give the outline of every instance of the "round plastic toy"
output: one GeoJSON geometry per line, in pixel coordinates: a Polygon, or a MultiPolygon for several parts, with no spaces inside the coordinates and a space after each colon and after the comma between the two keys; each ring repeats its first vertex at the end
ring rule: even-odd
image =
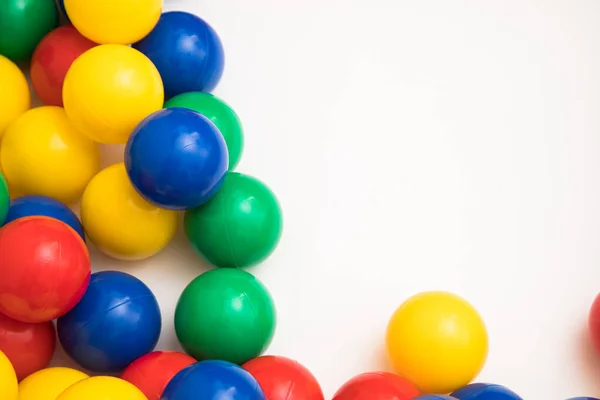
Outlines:
{"type": "Polygon", "coordinates": [[[282,232],[282,213],[276,197],[268,187],[258,180],[250,176],[234,172],[228,172],[220,189],[209,202],[185,213],[184,224],[186,236],[195,249],[210,263],[219,267],[246,267],[254,265],[266,259],[276,248],[282,232]]]}
{"type": "MultiPolygon", "coordinates": [[[[35,48],[42,38],[59,24],[59,14],[54,0],[2,0],[0,3],[0,55],[3,55],[15,61],[24,61],[29,60],[35,48]]],[[[4,90],[4,86],[2,94],[5,95],[4,90]]]]}
{"type": "Polygon", "coordinates": [[[18,400],[18,383],[16,375],[14,369],[9,360],[1,350],[0,353],[0,398],[3,400],[18,400]]]}
{"type": "Polygon", "coordinates": [[[82,239],[71,227],[56,219],[40,216],[32,216],[18,219],[0,229],[0,304],[0,312],[14,319],[25,322],[45,322],[55,319],[70,310],[81,298],[87,287],[90,277],[91,265],[88,250],[82,239]]]}
{"type": "Polygon", "coordinates": [[[195,359],[183,353],[171,351],[157,351],[145,355],[138,359],[128,366],[126,370],[121,374],[121,378],[133,384],[144,393],[149,400],[160,400],[163,392],[167,385],[175,375],[188,366],[197,363],[195,359]]]}
{"type": "Polygon", "coordinates": [[[420,393],[416,386],[407,380],[397,375],[386,372],[369,372],[355,376],[344,384],[334,395],[333,400],[387,400],[391,399],[398,400],[411,400],[420,395],[420,393]]]}
{"type": "Polygon", "coordinates": [[[175,210],[183,210],[192,208],[204,203],[217,191],[227,170],[228,156],[225,141],[215,125],[205,117],[193,111],[182,108],[172,108],[161,110],[151,115],[135,128],[128,141],[125,152],[125,164],[130,179],[137,191],[148,201],[160,207],[175,210]]]}
{"type": "Polygon", "coordinates": [[[108,376],[94,376],[77,382],[60,394],[56,400],[143,400],[147,400],[143,393],[132,384],[119,378],[108,376]]]}
{"type": "Polygon", "coordinates": [[[97,45],[83,36],[71,25],[65,25],[54,30],[44,37],[37,47],[33,54],[31,61],[30,73],[32,85],[35,91],[42,102],[47,105],[63,106],[62,93],[64,80],[68,70],[77,57],[78,57],[86,51],[97,45]]]}
{"type": "Polygon", "coordinates": [[[88,183],[99,168],[99,150],[97,145],[78,132],[70,122],[63,108],[52,106],[45,106],[28,110],[22,115],[5,131],[0,150],[0,163],[9,186],[26,195],[41,195],[50,197],[67,204],[77,201],[88,183]]]}
{"type": "Polygon", "coordinates": [[[321,388],[318,382],[314,376],[309,370],[299,363],[293,360],[279,356],[261,356],[245,363],[242,367],[252,375],[256,379],[263,391],[267,400],[324,400],[324,396],[321,388]]]}
{"type": "Polygon", "coordinates": [[[522,398],[507,388],[503,386],[495,384],[475,383],[466,386],[452,393],[451,396],[459,400],[522,400],[522,398]]]}
{"type": "Polygon", "coordinates": [[[0,171],[0,223],[5,223],[10,206],[11,198],[9,191],[8,185],[3,175],[0,171]]]}
{"type": "Polygon", "coordinates": [[[478,375],[486,360],[488,349],[488,341],[486,328],[478,312],[466,301],[460,297],[446,292],[434,291],[419,294],[410,298],[395,311],[388,324],[387,333],[387,350],[389,359],[396,372],[411,381],[425,393],[449,393],[466,385],[478,375]]]}
{"type": "Polygon", "coordinates": [[[57,326],[59,340],[68,355],[85,368],[93,372],[106,373],[120,372],[139,357],[152,351],[157,343],[161,328],[161,318],[159,306],[156,299],[150,290],[142,281],[131,275],[116,271],[104,271],[93,274],[87,291],[79,303],[69,312],[58,319],[57,326]]]}
{"type": "Polygon", "coordinates": [[[165,86],[165,96],[169,98],[182,93],[196,91],[210,92],[217,86],[222,76],[224,68],[224,51],[220,38],[211,26],[202,19],[190,13],[179,11],[162,13],[157,24],[150,34],[132,46],[149,57],[159,70],[165,86]]]}
{"type": "Polygon", "coordinates": [[[228,400],[267,400],[256,380],[246,371],[237,365],[224,361],[210,360],[196,363],[182,370],[170,381],[163,394],[161,400],[215,399],[220,399],[226,396],[228,400]]]}
{"type": "Polygon", "coordinates": [[[61,221],[65,223],[75,230],[85,242],[85,237],[83,229],[78,217],[68,206],[50,197],[30,195],[16,198],[11,203],[5,220],[5,224],[24,217],[35,216],[44,216],[53,218],[61,221]]]}
{"type": "Polygon", "coordinates": [[[184,290],[177,304],[175,314],[175,330],[178,338],[185,351],[198,360],[213,359],[226,360],[237,364],[241,364],[260,355],[269,345],[274,334],[276,322],[276,311],[271,296],[261,282],[252,275],[242,270],[234,269],[216,269],[204,273],[195,278],[184,290]]]}
{"type": "Polygon", "coordinates": [[[138,41],[147,35],[157,23],[162,12],[163,0],[104,0],[100,1],[78,0],[64,0],[64,5],[69,18],[75,27],[85,36],[96,43],[105,44],[119,44],[126,45],[138,41]]]}
{"type": "Polygon", "coordinates": [[[14,368],[19,381],[33,373],[47,367],[52,359],[54,353],[56,341],[56,335],[54,326],[51,321],[40,323],[29,323],[21,322],[0,314],[0,349],[9,359],[14,368]]]}
{"type": "MultiPolygon", "coordinates": [[[[31,101],[28,83],[25,77],[17,65],[4,56],[0,55],[0,86],[2,90],[0,93],[0,139],[10,123],[30,108],[31,101]]],[[[3,7],[0,4],[0,9],[3,7]]]]}
{"type": "Polygon", "coordinates": [[[157,253],[165,247],[176,233],[179,217],[176,212],[159,208],[149,203],[138,194],[129,180],[123,163],[118,163],[104,169],[91,180],[83,195],[80,211],[84,227],[89,238],[100,250],[111,257],[128,260],[144,259],[157,253]]]}
{"type": "MultiPolygon", "coordinates": [[[[124,144],[132,131],[146,116],[162,108],[164,97],[162,81],[156,68],[149,59],[139,52],[127,46],[121,45],[100,45],[87,51],[74,61],[65,78],[63,88],[63,102],[67,114],[77,128],[96,142],[108,144],[124,144]]],[[[105,2],[91,2],[84,0],[85,4],[100,4],[105,2]]],[[[116,1],[106,1],[112,3],[116,1]]]]}
{"type": "Polygon", "coordinates": [[[588,319],[588,328],[592,344],[596,352],[600,354],[600,294],[598,294],[593,303],[590,309],[588,319]]]}
{"type": "Polygon", "coordinates": [[[72,385],[89,377],[84,373],[71,368],[55,367],[41,370],[29,376],[19,383],[19,400],[56,400],[59,395],[72,385]]]}
{"type": "Polygon", "coordinates": [[[227,146],[229,159],[229,171],[233,170],[237,166],[242,154],[244,141],[242,124],[236,113],[222,100],[209,93],[201,92],[190,92],[181,94],[172,98],[165,103],[165,108],[180,107],[187,108],[202,114],[214,123],[223,136],[227,146]]]}
{"type": "Polygon", "coordinates": [[[572,398],[566,400],[600,400],[600,399],[592,397],[575,397],[577,398],[572,398]]]}

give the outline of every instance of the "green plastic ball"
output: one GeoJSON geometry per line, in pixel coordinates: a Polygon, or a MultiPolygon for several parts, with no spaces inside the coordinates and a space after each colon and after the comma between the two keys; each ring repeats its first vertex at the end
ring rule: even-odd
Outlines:
{"type": "Polygon", "coordinates": [[[2,173],[0,173],[0,227],[4,223],[9,209],[11,200],[8,186],[7,182],[2,173]]]}
{"type": "Polygon", "coordinates": [[[180,343],[187,353],[198,360],[215,359],[241,364],[262,354],[271,342],[275,331],[276,321],[276,311],[272,298],[263,284],[251,274],[239,269],[215,269],[200,275],[189,284],[182,293],[175,310],[175,331],[180,343]]]}
{"type": "Polygon", "coordinates": [[[208,262],[218,267],[239,268],[251,266],[264,260],[273,252],[279,241],[282,230],[282,213],[278,202],[272,191],[260,181],[250,176],[235,172],[227,172],[222,185],[218,192],[206,203],[196,208],[186,211],[184,219],[185,234],[192,245],[208,262]]]}
{"type": "Polygon", "coordinates": [[[201,92],[188,92],[176,96],[167,101],[164,105],[165,108],[180,107],[190,109],[199,113],[211,120],[217,127],[223,136],[228,149],[229,159],[229,171],[233,170],[237,165],[243,152],[244,140],[242,124],[237,114],[232,110],[230,106],[220,99],[209,93],[201,92]]]}
{"type": "Polygon", "coordinates": [[[59,25],[59,13],[54,0],[0,0],[0,54],[16,62],[24,61],[30,59],[36,47],[43,37],[59,25]]]}

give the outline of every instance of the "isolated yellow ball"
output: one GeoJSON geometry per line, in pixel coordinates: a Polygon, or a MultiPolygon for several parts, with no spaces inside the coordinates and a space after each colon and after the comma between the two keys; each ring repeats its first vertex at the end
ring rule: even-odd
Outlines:
{"type": "Polygon", "coordinates": [[[56,400],[59,395],[72,385],[80,381],[89,377],[84,373],[70,368],[57,367],[51,368],[43,369],[32,374],[27,377],[19,383],[19,393],[18,400],[56,400]]]}
{"type": "MultiPolygon", "coordinates": [[[[151,61],[141,52],[124,45],[100,45],[87,51],[74,61],[65,78],[63,89],[63,102],[67,114],[77,129],[96,142],[107,144],[124,144],[135,127],[150,114],[162,108],[164,99],[164,88],[159,72],[151,61]]],[[[99,4],[103,1],[93,1],[85,0],[87,4],[99,4]]]]}
{"type": "Polygon", "coordinates": [[[144,38],[154,27],[160,18],[163,4],[163,0],[64,0],[66,10],[72,23],[82,35],[99,44],[131,44],[144,38]]]}
{"type": "Polygon", "coordinates": [[[18,384],[16,374],[14,369],[12,365],[8,359],[2,351],[0,351],[0,399],[5,400],[18,400],[18,384]]]}
{"type": "Polygon", "coordinates": [[[10,60],[0,54],[0,138],[10,123],[23,113],[30,108],[30,93],[28,84],[25,77],[19,68],[10,60]]]}
{"type": "Polygon", "coordinates": [[[98,376],[85,379],[74,384],[64,391],[56,400],[148,400],[146,396],[136,387],[128,382],[119,378],[106,376],[98,376]]]}
{"type": "Polygon", "coordinates": [[[488,351],[488,339],[485,325],[477,311],[466,301],[460,297],[450,293],[434,291],[422,293],[410,298],[398,308],[390,319],[387,330],[387,350],[389,359],[395,371],[415,384],[425,393],[449,393],[469,383],[479,374],[486,360],[488,351]]]}
{"type": "Polygon", "coordinates": [[[4,135],[0,148],[0,164],[10,188],[26,195],[45,195],[66,203],[73,203],[79,199],[88,183],[99,168],[99,150],[96,144],[76,130],[67,117],[63,108],[52,106],[46,106],[28,110],[9,126],[4,135]]]}
{"type": "Polygon", "coordinates": [[[131,183],[127,175],[123,162],[104,168],[91,180],[83,195],[80,211],[83,226],[89,239],[103,252],[115,258],[128,260],[143,259],[156,254],[166,246],[175,234],[178,222],[178,214],[173,211],[159,208],[149,203],[139,195],[131,183]]]}

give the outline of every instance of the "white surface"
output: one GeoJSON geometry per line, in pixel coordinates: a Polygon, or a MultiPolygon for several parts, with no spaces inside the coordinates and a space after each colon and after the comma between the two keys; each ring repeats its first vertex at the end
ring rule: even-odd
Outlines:
{"type": "MultiPolygon", "coordinates": [[[[600,4],[595,0],[415,1],[287,0],[166,0],[166,8],[193,11],[213,25],[225,43],[227,67],[216,93],[232,105],[242,118],[246,132],[246,150],[238,170],[261,177],[278,194],[285,212],[285,231],[277,252],[264,264],[251,270],[270,288],[278,307],[279,325],[269,353],[292,356],[310,368],[320,381],[328,399],[351,375],[387,367],[382,353],[384,331],[390,313],[407,297],[422,290],[447,289],[466,297],[483,314],[490,332],[490,354],[480,380],[506,384],[526,399],[563,399],[578,395],[600,396],[600,357],[593,356],[586,335],[587,310],[600,287],[600,4]]],[[[164,252],[148,261],[131,265],[95,256],[95,269],[119,268],[143,278],[155,292],[162,307],[164,328],[159,348],[178,348],[171,319],[181,289],[204,269],[181,236],[164,252]]]]}

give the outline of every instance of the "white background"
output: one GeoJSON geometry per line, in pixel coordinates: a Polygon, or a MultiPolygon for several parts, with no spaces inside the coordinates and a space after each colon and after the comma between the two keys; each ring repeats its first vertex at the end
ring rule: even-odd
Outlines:
{"type": "MultiPolygon", "coordinates": [[[[233,106],[245,124],[246,149],[238,169],[266,181],[278,195],[285,213],[285,229],[279,248],[266,263],[250,270],[266,284],[277,302],[279,325],[269,352],[295,358],[313,371],[329,399],[337,388],[356,373],[387,368],[383,351],[385,326],[392,311],[409,296],[423,290],[446,289],[464,296],[482,313],[490,332],[490,354],[480,380],[507,385],[526,399],[562,400],[577,395],[600,396],[600,358],[592,353],[586,332],[587,312],[600,287],[600,2],[596,0],[410,0],[251,0],[166,0],[166,8],[192,11],[207,20],[222,37],[226,54],[226,72],[215,93],[233,106]]],[[[192,278],[206,269],[180,235],[163,253],[142,263],[125,263],[94,255],[95,270],[118,268],[143,278],[161,301],[164,326],[159,348],[178,349],[171,318],[179,293],[192,278]]],[[[112,150],[111,161],[119,157],[119,148],[112,150]]]]}

